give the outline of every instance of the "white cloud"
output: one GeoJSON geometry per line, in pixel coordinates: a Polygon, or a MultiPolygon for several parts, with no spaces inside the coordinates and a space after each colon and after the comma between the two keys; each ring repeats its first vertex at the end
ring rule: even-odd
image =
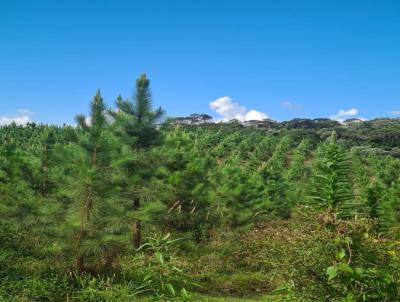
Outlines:
{"type": "Polygon", "coordinates": [[[282,107],[289,109],[300,109],[302,106],[299,104],[294,103],[289,101],[282,101],[281,104],[282,107]]]}
{"type": "Polygon", "coordinates": [[[214,101],[209,103],[209,107],[217,112],[221,116],[223,121],[228,121],[234,119],[241,121],[258,120],[269,118],[267,114],[253,109],[249,111],[246,107],[239,105],[241,104],[234,102],[229,96],[225,96],[219,98],[214,101]]]}
{"type": "Polygon", "coordinates": [[[90,116],[87,116],[86,115],[85,120],[86,125],[91,126],[92,122],[92,120],[90,116]]]}
{"type": "Polygon", "coordinates": [[[0,126],[6,125],[10,124],[14,122],[19,125],[24,125],[30,122],[32,122],[32,117],[35,113],[33,112],[29,109],[18,109],[18,114],[14,116],[4,116],[0,117],[0,126]]]}
{"type": "Polygon", "coordinates": [[[400,116],[400,110],[393,110],[395,111],[391,111],[390,114],[392,115],[396,115],[400,116]]]}
{"type": "Polygon", "coordinates": [[[268,118],[268,117],[265,113],[254,110],[251,110],[247,112],[245,116],[245,120],[262,120],[268,118]]]}
{"type": "Polygon", "coordinates": [[[352,108],[348,110],[338,110],[340,111],[336,114],[329,117],[333,120],[336,120],[340,122],[343,122],[348,119],[353,118],[360,112],[355,108],[352,108]]]}

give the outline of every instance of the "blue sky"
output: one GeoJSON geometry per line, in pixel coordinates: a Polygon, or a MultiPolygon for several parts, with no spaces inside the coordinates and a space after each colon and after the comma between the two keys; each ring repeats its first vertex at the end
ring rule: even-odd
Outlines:
{"type": "Polygon", "coordinates": [[[360,116],[367,119],[382,116],[393,116],[400,111],[400,1],[371,0],[331,1],[208,0],[100,1],[62,1],[15,1],[0,1],[0,124],[15,119],[59,124],[72,122],[76,113],[87,112],[88,103],[99,87],[110,106],[118,94],[131,97],[135,79],[141,72],[146,72],[151,80],[155,104],[164,107],[170,116],[185,115],[192,113],[208,113],[217,118],[229,118],[236,115],[243,119],[268,116],[279,121],[299,117],[328,117],[340,114],[336,118],[360,116]]]}

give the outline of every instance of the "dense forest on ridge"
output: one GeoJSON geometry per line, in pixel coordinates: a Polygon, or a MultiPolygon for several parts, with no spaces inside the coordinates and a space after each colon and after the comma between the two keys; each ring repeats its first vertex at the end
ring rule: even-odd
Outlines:
{"type": "Polygon", "coordinates": [[[11,124],[0,128],[0,301],[400,301],[400,119],[353,120],[342,123],[327,119],[297,119],[285,122],[263,121],[214,123],[202,115],[178,119],[166,118],[163,109],[153,109],[149,81],[144,74],[137,79],[134,95],[130,100],[119,96],[114,104],[105,102],[99,90],[90,103],[90,116],[76,115],[76,126],[59,126],[30,123],[26,125],[11,124]]]}

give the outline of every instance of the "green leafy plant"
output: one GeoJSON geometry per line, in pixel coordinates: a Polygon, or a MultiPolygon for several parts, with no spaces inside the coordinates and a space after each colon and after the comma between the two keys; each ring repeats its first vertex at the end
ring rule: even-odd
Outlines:
{"type": "MultiPolygon", "coordinates": [[[[338,249],[335,256],[334,264],[330,266],[326,269],[326,274],[328,278],[328,282],[332,287],[332,293],[337,293],[334,295],[339,297],[337,301],[345,302],[366,301],[396,301],[399,293],[396,279],[392,273],[386,268],[368,263],[359,262],[358,264],[353,263],[352,254],[357,251],[352,250],[358,248],[351,238],[346,236],[342,239],[336,239],[338,249]],[[347,248],[339,248],[344,245],[347,248]]],[[[369,237],[366,233],[364,236],[369,237]]]]}
{"type": "Polygon", "coordinates": [[[183,271],[174,264],[174,255],[171,251],[172,246],[181,239],[170,239],[170,234],[168,233],[167,235],[153,238],[148,238],[148,242],[142,245],[138,250],[144,253],[150,253],[150,257],[146,266],[143,270],[143,281],[144,287],[152,296],[156,301],[190,301],[190,295],[185,286],[194,285],[189,282],[189,278],[183,272],[183,271]]]}

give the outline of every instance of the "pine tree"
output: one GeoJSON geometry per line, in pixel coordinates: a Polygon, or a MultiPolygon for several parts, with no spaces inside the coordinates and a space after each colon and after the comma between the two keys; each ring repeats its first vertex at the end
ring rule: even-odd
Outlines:
{"type": "Polygon", "coordinates": [[[292,142],[291,138],[288,136],[284,136],[277,145],[271,157],[259,168],[259,172],[264,180],[268,199],[273,203],[274,211],[278,216],[286,218],[290,216],[290,208],[289,201],[287,197],[288,187],[288,182],[284,179],[285,170],[287,166],[287,154],[291,146],[292,142]]]}
{"type": "Polygon", "coordinates": [[[42,177],[41,181],[40,190],[42,196],[46,196],[50,192],[51,188],[51,182],[49,178],[50,172],[51,166],[50,168],[52,158],[52,154],[55,143],[55,135],[53,129],[47,127],[44,131],[41,141],[42,141],[41,167],[40,169],[42,177]]]}
{"type": "Polygon", "coordinates": [[[377,215],[378,217],[379,229],[382,233],[386,234],[390,233],[390,230],[394,228],[399,226],[400,220],[400,179],[393,182],[389,188],[385,192],[377,207],[377,215]]]}
{"type": "Polygon", "coordinates": [[[365,214],[361,204],[357,203],[354,199],[350,169],[350,162],[346,152],[337,142],[337,133],[333,131],[328,141],[324,143],[318,148],[313,169],[313,178],[309,192],[310,197],[309,201],[314,207],[322,209],[331,208],[335,209],[342,218],[350,218],[365,214]]]}
{"type": "Polygon", "coordinates": [[[287,180],[291,182],[297,182],[304,177],[306,171],[305,170],[305,162],[307,158],[309,155],[311,147],[310,145],[310,141],[306,139],[305,139],[301,141],[301,142],[295,149],[292,155],[289,168],[288,168],[286,176],[287,180]]]}
{"type": "Polygon", "coordinates": [[[75,246],[76,260],[76,269],[81,272],[86,270],[85,257],[92,255],[100,250],[101,243],[99,238],[101,237],[101,229],[98,225],[100,216],[108,206],[107,199],[111,193],[110,188],[110,174],[108,170],[112,159],[110,151],[111,147],[109,140],[105,112],[106,107],[99,90],[90,105],[90,116],[86,117],[82,114],[78,115],[76,119],[80,133],[78,141],[77,157],[73,165],[73,172],[70,189],[72,193],[73,202],[69,209],[68,221],[72,226],[77,228],[74,237],[73,242],[75,246]]]}
{"type": "MultiPolygon", "coordinates": [[[[164,112],[160,107],[153,112],[152,105],[152,99],[150,89],[150,82],[146,75],[142,74],[136,81],[136,90],[133,100],[123,100],[121,96],[116,101],[117,111],[109,110],[110,115],[114,118],[115,122],[114,126],[115,132],[120,138],[122,142],[129,147],[135,158],[135,160],[127,164],[127,184],[128,186],[127,193],[132,199],[132,210],[138,212],[141,207],[141,199],[140,192],[144,192],[143,188],[149,174],[148,171],[149,166],[146,162],[146,156],[145,152],[150,148],[160,143],[160,133],[156,127],[156,122],[160,119],[164,112]]],[[[141,244],[141,221],[137,216],[132,222],[132,243],[137,249],[141,244]]]]}
{"type": "Polygon", "coordinates": [[[239,154],[233,154],[217,167],[213,173],[212,181],[213,189],[213,200],[218,201],[218,209],[221,214],[221,219],[224,226],[233,228],[240,227],[247,227],[261,219],[275,207],[271,204],[269,197],[262,175],[257,173],[242,160],[240,158],[239,154]]]}

